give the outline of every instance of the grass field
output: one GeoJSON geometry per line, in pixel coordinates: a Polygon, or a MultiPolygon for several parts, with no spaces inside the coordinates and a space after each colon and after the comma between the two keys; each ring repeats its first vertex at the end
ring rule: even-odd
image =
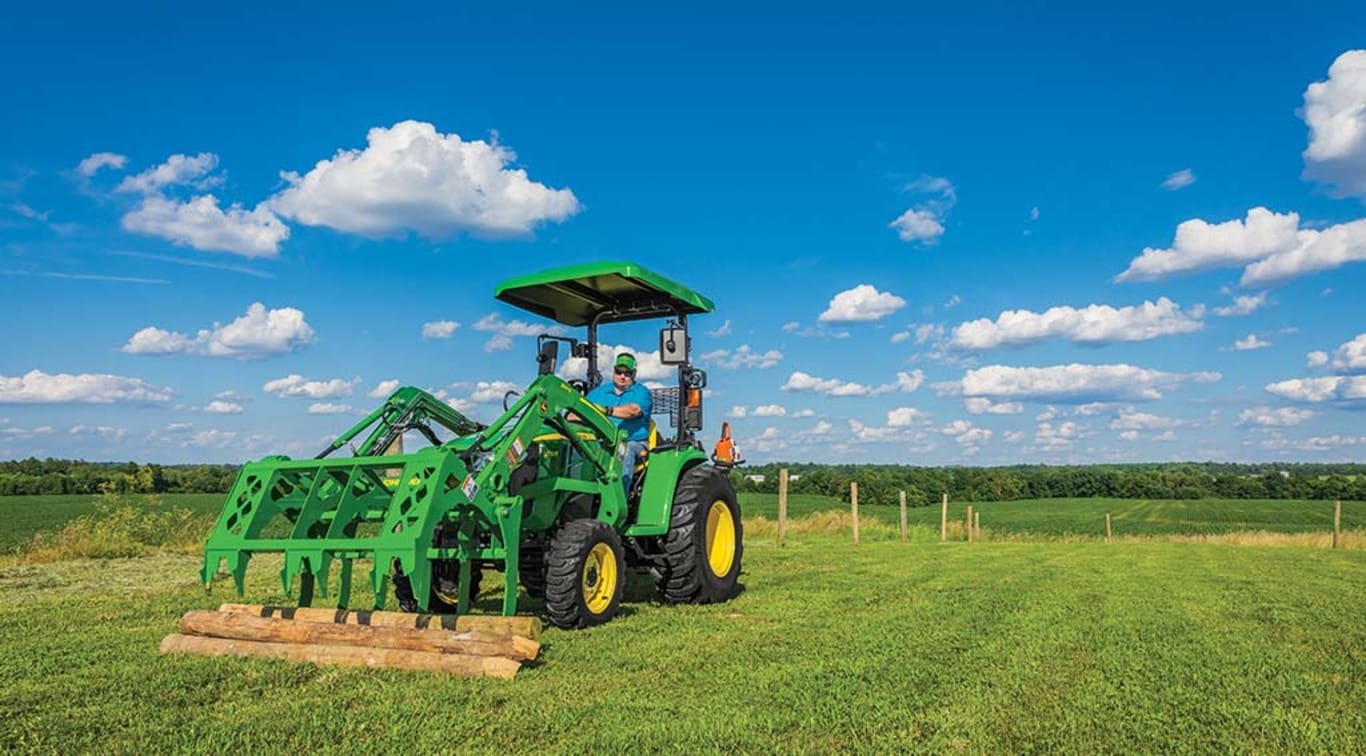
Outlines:
{"type": "MultiPolygon", "coordinates": [[[[874,539],[852,548],[842,534],[794,533],[783,550],[766,538],[748,540],[743,592],[729,604],[670,608],[650,603],[648,583],[633,583],[622,615],[604,627],[578,632],[546,631],[541,659],[511,682],[441,678],[412,672],[321,668],[270,661],[158,656],[157,645],[187,609],[213,607],[234,595],[221,585],[208,597],[196,584],[197,558],[165,555],[140,559],[62,562],[0,569],[0,749],[76,752],[387,751],[718,751],[783,752],[822,750],[1355,752],[1366,751],[1366,615],[1360,611],[1360,586],[1366,583],[1366,552],[1160,543],[933,543],[934,531],[916,527],[913,544],[874,539]]],[[[279,600],[275,567],[265,558],[249,573],[252,598],[279,600]]],[[[486,609],[498,600],[493,589],[479,599],[486,609]]]]}
{"type": "MultiPolygon", "coordinates": [[[[0,554],[15,551],[40,530],[55,530],[76,517],[93,511],[96,497],[91,495],[40,495],[36,496],[0,496],[0,554]]],[[[183,507],[209,516],[217,514],[224,502],[225,494],[169,494],[161,497],[164,508],[183,507]]]]}

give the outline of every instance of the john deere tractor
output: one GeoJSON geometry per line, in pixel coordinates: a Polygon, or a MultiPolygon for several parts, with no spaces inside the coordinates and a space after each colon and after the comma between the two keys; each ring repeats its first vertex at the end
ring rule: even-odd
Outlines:
{"type": "Polygon", "coordinates": [[[303,607],[329,597],[331,566],[340,564],[335,605],[348,608],[354,565],[369,565],[375,608],[383,608],[391,581],[402,610],[467,613],[485,572],[502,572],[504,616],[517,613],[520,586],[558,627],[578,628],[605,623],[618,612],[628,569],[649,572],[663,602],[704,603],[726,600],[735,591],[743,554],[741,512],[727,475],[708,461],[695,434],[702,429],[705,372],[689,363],[688,317],[714,310],[710,300],[660,275],[630,263],[596,263],[563,268],[510,280],[495,289],[497,299],[570,327],[587,327],[584,339],[542,334],[537,342],[538,375],[524,391],[507,393],[503,414],[488,425],[475,422],[426,391],[404,386],[311,460],[274,456],[243,465],[207,543],[202,576],[207,588],[223,563],[242,594],[249,560],[258,553],[283,553],[282,585],[303,607]],[[603,379],[599,366],[599,329],[606,324],[664,318],[659,340],[660,362],[677,370],[675,384],[651,390],[654,408],[650,447],[643,459],[625,459],[626,438],[586,394],[603,379]],[[565,380],[557,375],[561,347],[586,366],[586,380],[565,380]],[[624,464],[637,465],[631,491],[623,490],[624,464]],[[423,447],[401,452],[404,437],[424,439],[423,447]],[[666,416],[673,434],[662,431],[666,416]]]}

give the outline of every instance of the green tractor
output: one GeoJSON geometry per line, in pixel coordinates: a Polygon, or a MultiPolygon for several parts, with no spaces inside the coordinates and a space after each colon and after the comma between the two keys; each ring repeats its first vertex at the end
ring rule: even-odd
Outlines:
{"type": "Polygon", "coordinates": [[[207,543],[202,576],[206,589],[224,562],[241,595],[249,558],[258,553],[283,553],[282,586],[303,607],[328,596],[331,566],[340,563],[335,605],[348,608],[354,563],[369,563],[375,608],[383,608],[391,581],[402,610],[466,614],[485,570],[503,572],[502,615],[517,613],[519,589],[542,602],[549,621],[562,628],[588,627],[608,621],[619,611],[628,568],[649,572],[663,602],[708,603],[727,600],[736,589],[743,553],[741,513],[725,467],[711,464],[694,434],[703,427],[702,397],[707,375],[689,362],[688,316],[713,311],[710,300],[662,276],[630,263],[600,263],[567,267],[509,280],[496,289],[496,298],[566,326],[587,328],[585,340],[542,334],[537,341],[538,376],[524,392],[505,395],[503,415],[488,425],[473,421],[428,392],[404,386],[312,460],[273,456],[243,465],[207,543]],[[625,460],[626,437],[586,394],[600,382],[598,332],[603,324],[667,318],[660,335],[660,362],[676,368],[677,384],[651,390],[655,420],[668,419],[674,434],[667,436],[651,421],[651,446],[641,460],[625,460]],[[560,346],[586,363],[586,380],[567,381],[556,375],[560,346]],[[404,436],[424,438],[429,446],[402,452],[404,436]],[[623,489],[623,464],[637,465],[630,492],[623,489]]]}

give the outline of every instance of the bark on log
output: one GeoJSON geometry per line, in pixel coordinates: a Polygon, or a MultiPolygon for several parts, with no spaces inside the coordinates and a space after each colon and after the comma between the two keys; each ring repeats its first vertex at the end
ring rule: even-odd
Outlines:
{"type": "Polygon", "coordinates": [[[460,632],[435,629],[394,628],[288,620],[280,618],[264,618],[244,613],[202,611],[189,611],[179,621],[182,634],[234,639],[304,644],[360,646],[483,656],[502,656],[524,661],[536,658],[540,647],[538,642],[525,637],[479,631],[460,632]]]}
{"type": "Polygon", "coordinates": [[[227,655],[265,657],[333,666],[353,666],[375,668],[389,668],[440,672],[467,677],[488,676],[512,680],[522,663],[508,658],[387,649],[248,641],[173,634],[163,640],[159,651],[164,654],[189,654],[215,656],[227,655]]]}
{"type": "Polygon", "coordinates": [[[260,617],[276,617],[306,622],[364,625],[379,627],[427,629],[436,628],[460,632],[479,631],[509,635],[517,635],[537,641],[543,628],[539,618],[527,616],[444,615],[418,614],[400,612],[269,606],[223,603],[218,611],[254,615],[260,617]]]}

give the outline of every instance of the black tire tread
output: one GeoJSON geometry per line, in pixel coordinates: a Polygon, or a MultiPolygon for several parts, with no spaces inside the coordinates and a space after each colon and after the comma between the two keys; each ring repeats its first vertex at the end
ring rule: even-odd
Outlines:
{"type": "MultiPolygon", "coordinates": [[[[735,561],[730,578],[718,584],[706,574],[704,509],[713,499],[707,493],[712,490],[723,493],[730,488],[728,479],[717,469],[705,466],[698,466],[688,470],[680,477],[673,502],[669,530],[664,541],[665,565],[658,573],[656,587],[665,602],[679,604],[703,604],[723,601],[730,597],[739,573],[743,549],[742,530],[737,506],[735,511],[737,534],[735,561]]],[[[733,488],[729,495],[734,502],[733,488]]]]}
{"type": "Polygon", "coordinates": [[[625,569],[622,544],[619,536],[610,526],[598,520],[585,518],[569,521],[559,528],[552,537],[546,561],[545,608],[551,623],[562,629],[578,629],[603,623],[611,619],[619,610],[625,579],[625,569]],[[617,559],[618,579],[615,598],[601,615],[591,615],[583,605],[581,582],[584,558],[593,545],[599,542],[607,542],[617,559]]]}

